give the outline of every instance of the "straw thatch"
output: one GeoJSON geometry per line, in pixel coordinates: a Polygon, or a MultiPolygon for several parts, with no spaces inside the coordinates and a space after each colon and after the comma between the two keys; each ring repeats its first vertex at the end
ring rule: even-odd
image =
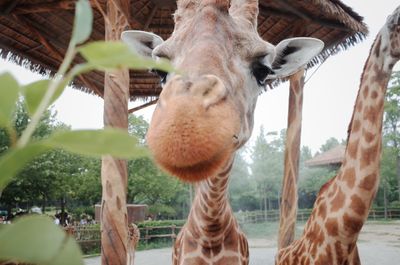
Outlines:
{"type": "MultiPolygon", "coordinates": [[[[74,0],[6,0],[0,2],[0,56],[40,73],[54,72],[58,67],[64,55],[71,32],[74,13],[74,0]]],[[[339,0],[332,0],[328,1],[318,0],[291,1],[287,0],[260,0],[259,33],[266,40],[274,44],[287,37],[300,36],[310,36],[319,38],[325,42],[326,46],[320,55],[311,62],[310,66],[320,63],[331,55],[349,47],[362,40],[367,32],[362,18],[339,0]]],[[[129,18],[131,28],[151,31],[167,39],[173,29],[172,14],[177,6],[173,0],[136,0],[131,2],[130,10],[123,10],[129,18]]],[[[149,100],[157,97],[161,89],[157,78],[145,72],[131,72],[131,79],[130,92],[131,98],[143,97],[149,100]]],[[[102,96],[104,75],[98,71],[79,77],[75,82],[76,87],[85,91],[102,96]]],[[[100,9],[105,10],[106,0],[90,0],[94,9],[94,29],[90,40],[104,40],[104,24],[100,9]]]]}
{"type": "Polygon", "coordinates": [[[305,165],[309,167],[326,166],[332,166],[341,165],[344,158],[345,150],[346,147],[342,145],[339,145],[325,152],[320,154],[309,160],[305,161],[305,165]]]}

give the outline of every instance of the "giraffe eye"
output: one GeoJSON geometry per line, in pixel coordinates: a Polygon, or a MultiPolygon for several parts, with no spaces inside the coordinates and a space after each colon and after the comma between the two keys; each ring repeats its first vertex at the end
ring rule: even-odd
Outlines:
{"type": "Polygon", "coordinates": [[[161,85],[164,85],[165,84],[167,79],[168,73],[161,70],[153,69],[152,68],[151,72],[159,76],[161,85]]]}
{"type": "Polygon", "coordinates": [[[271,68],[262,63],[260,60],[256,60],[258,61],[253,62],[251,66],[251,69],[252,73],[256,80],[258,85],[261,87],[264,87],[266,83],[267,78],[269,74],[273,74],[274,73],[271,68]]]}

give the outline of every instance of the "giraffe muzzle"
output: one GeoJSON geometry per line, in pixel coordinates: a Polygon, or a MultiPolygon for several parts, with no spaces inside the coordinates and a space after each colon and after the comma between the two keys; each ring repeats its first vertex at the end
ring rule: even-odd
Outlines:
{"type": "Polygon", "coordinates": [[[147,136],[147,142],[156,162],[171,174],[188,181],[195,181],[212,176],[218,169],[232,154],[235,148],[234,135],[238,134],[240,123],[239,116],[232,102],[227,97],[226,89],[221,80],[214,76],[208,75],[192,80],[186,79],[180,76],[175,76],[168,82],[160,96],[159,103],[153,115],[147,136]]]}

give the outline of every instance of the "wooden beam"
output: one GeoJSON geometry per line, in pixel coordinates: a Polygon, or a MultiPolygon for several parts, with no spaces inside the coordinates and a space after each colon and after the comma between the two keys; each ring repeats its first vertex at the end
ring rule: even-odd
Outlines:
{"type": "Polygon", "coordinates": [[[68,0],[64,1],[59,1],[47,3],[26,4],[18,5],[17,5],[11,13],[13,14],[20,15],[26,14],[37,13],[52,12],[62,10],[73,10],[75,7],[75,3],[76,1],[71,0],[68,0]]]}
{"type": "Polygon", "coordinates": [[[132,113],[142,109],[155,104],[158,102],[158,99],[154,99],[156,100],[153,100],[144,104],[140,105],[140,106],[129,109],[129,111],[127,112],[132,113]]]}
{"type": "MultiPolygon", "coordinates": [[[[32,32],[34,32],[36,37],[37,37],[39,42],[47,49],[49,53],[53,55],[53,57],[62,62],[64,56],[49,42],[47,40],[35,27],[33,27],[29,20],[27,18],[20,16],[15,16],[14,14],[15,19],[19,21],[21,24],[32,32]]],[[[103,97],[103,93],[90,81],[85,77],[81,75],[82,76],[78,76],[78,77],[87,88],[94,91],[97,94],[102,97],[103,97]]]]}
{"type": "Polygon", "coordinates": [[[295,228],[297,216],[298,192],[297,184],[299,168],[300,148],[302,113],[303,98],[304,78],[304,68],[290,77],[290,91],[288,109],[288,121],[285,146],[284,167],[284,172],[281,196],[280,211],[280,219],[278,243],[278,250],[287,246],[293,242],[295,235],[295,228]]]}
{"type": "Polygon", "coordinates": [[[148,30],[149,27],[155,15],[157,10],[158,10],[158,6],[156,4],[152,9],[149,15],[150,16],[148,16],[143,28],[144,31],[148,30]]]}
{"type": "Polygon", "coordinates": [[[37,30],[26,18],[22,16],[18,16],[14,15],[14,18],[22,25],[30,31],[34,33],[34,34],[38,40],[48,51],[53,57],[61,62],[63,61],[63,55],[49,42],[47,40],[42,34],[42,33],[37,30]]]}
{"type": "Polygon", "coordinates": [[[0,13],[2,15],[8,15],[13,11],[20,1],[21,0],[12,0],[5,6],[4,10],[1,10],[0,13]]]}
{"type": "Polygon", "coordinates": [[[104,97],[104,93],[98,89],[98,87],[87,78],[83,75],[78,76],[78,77],[85,86],[87,88],[93,91],[94,93],[103,98],[104,97]]]}

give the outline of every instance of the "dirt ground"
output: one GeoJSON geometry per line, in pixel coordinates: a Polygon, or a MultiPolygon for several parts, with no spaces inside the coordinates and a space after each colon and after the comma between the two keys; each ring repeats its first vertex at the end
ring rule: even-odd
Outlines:
{"type": "MultiPolygon", "coordinates": [[[[389,265],[400,264],[400,221],[386,222],[388,223],[376,222],[369,222],[364,226],[359,238],[358,244],[360,253],[361,261],[363,265],[389,265]]],[[[250,265],[273,265],[276,252],[276,237],[269,240],[265,239],[249,239],[250,251],[250,265]]],[[[154,265],[171,264],[171,248],[166,248],[164,249],[159,249],[143,251],[136,252],[135,265],[154,265]]],[[[100,257],[85,259],[85,265],[100,265],[100,257]]]]}

